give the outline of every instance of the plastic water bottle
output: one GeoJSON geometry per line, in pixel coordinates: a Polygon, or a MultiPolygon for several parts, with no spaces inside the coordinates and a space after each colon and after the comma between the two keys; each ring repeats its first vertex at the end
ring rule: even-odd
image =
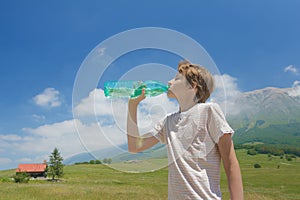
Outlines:
{"type": "Polygon", "coordinates": [[[147,81],[113,81],[105,82],[104,87],[104,93],[106,97],[111,98],[134,98],[142,94],[142,89],[146,88],[145,89],[145,96],[149,97],[152,96],[156,96],[163,93],[167,91],[169,87],[168,86],[157,81],[151,80],[147,81]]]}

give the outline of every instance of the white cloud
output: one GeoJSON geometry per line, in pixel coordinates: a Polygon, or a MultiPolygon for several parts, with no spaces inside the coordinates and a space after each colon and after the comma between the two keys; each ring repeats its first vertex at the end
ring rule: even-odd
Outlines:
{"type": "Polygon", "coordinates": [[[45,121],[46,117],[44,115],[40,115],[34,114],[32,116],[33,120],[37,122],[41,122],[45,121]]]}
{"type": "MultiPolygon", "coordinates": [[[[118,125],[122,124],[121,127],[125,127],[124,122],[126,122],[127,116],[127,107],[128,99],[109,99],[105,97],[102,89],[95,89],[89,93],[89,96],[83,99],[73,110],[75,118],[78,118],[82,120],[87,117],[91,117],[95,120],[96,116],[101,124],[105,123],[108,119],[111,123],[115,123],[118,125]]],[[[140,124],[149,124],[149,116],[151,116],[151,121],[155,121],[160,120],[157,118],[163,118],[167,114],[171,112],[177,111],[177,104],[172,101],[164,94],[155,97],[147,98],[140,104],[139,110],[138,117],[141,121],[140,124]]]]}
{"type": "Polygon", "coordinates": [[[96,110],[98,115],[110,115],[112,114],[111,109],[108,109],[112,107],[111,101],[105,98],[103,90],[99,89],[95,89],[89,93],[89,96],[81,100],[81,102],[76,106],[75,107],[73,111],[75,116],[81,116],[79,117],[90,116],[95,116],[96,114],[96,110]]]}
{"type": "Polygon", "coordinates": [[[292,65],[290,65],[284,68],[284,72],[290,72],[296,75],[300,74],[298,73],[298,69],[294,66],[292,65]]]}
{"type": "MultiPolygon", "coordinates": [[[[1,139],[5,138],[7,140],[0,140],[1,150],[7,154],[12,160],[12,168],[16,167],[18,163],[33,162],[41,162],[44,160],[48,160],[50,154],[55,146],[59,149],[63,157],[66,158],[83,152],[88,149],[91,152],[120,145],[126,143],[126,134],[116,125],[99,127],[97,123],[85,124],[78,120],[68,120],[61,122],[52,124],[48,124],[35,128],[23,128],[23,136],[9,135],[1,136],[1,139]],[[80,138],[86,148],[86,150],[80,141],[80,138]],[[76,123],[77,130],[74,128],[76,123]],[[13,138],[19,139],[17,141],[13,138]]],[[[6,165],[0,162],[0,169],[6,165]]]]}
{"type": "Polygon", "coordinates": [[[288,93],[289,96],[296,97],[300,96],[300,81],[297,80],[295,81],[294,82],[291,89],[288,93]]]}
{"type": "Polygon", "coordinates": [[[37,152],[50,152],[56,146],[63,154],[67,156],[82,152],[84,149],[80,142],[80,138],[84,144],[89,150],[93,151],[97,150],[111,146],[110,142],[107,139],[113,140],[114,144],[117,145],[124,143],[126,138],[125,138],[123,133],[115,126],[107,126],[99,127],[97,123],[85,124],[78,120],[69,120],[57,123],[44,125],[34,129],[30,128],[23,129],[26,132],[32,134],[35,139],[34,141],[30,141],[26,143],[21,147],[23,151],[32,151],[32,145],[34,145],[37,152]]]}
{"type": "Polygon", "coordinates": [[[56,138],[65,134],[68,134],[75,131],[74,124],[74,120],[67,120],[65,121],[52,124],[47,124],[34,129],[32,128],[24,128],[23,130],[27,132],[31,133],[35,135],[41,136],[49,138],[56,138]]]}
{"type": "Polygon", "coordinates": [[[83,151],[83,149],[78,138],[75,127],[75,120],[66,120],[66,121],[50,124],[43,125],[36,128],[24,128],[23,131],[27,135],[27,139],[24,138],[22,146],[18,148],[24,152],[28,152],[32,151],[40,153],[48,153],[52,151],[56,147],[63,152],[65,155],[77,153],[83,151]]]}
{"type": "Polygon", "coordinates": [[[40,94],[36,95],[33,99],[36,104],[36,105],[46,107],[57,107],[61,105],[60,93],[59,91],[54,89],[55,88],[47,88],[40,94]]]}
{"type": "Polygon", "coordinates": [[[296,82],[295,80],[292,86],[294,88],[299,87],[300,85],[300,81],[296,80],[296,82]]]}
{"type": "MultiPolygon", "coordinates": [[[[102,89],[96,89],[91,91],[88,97],[84,98],[74,109],[74,116],[78,119],[76,124],[81,138],[88,148],[91,149],[96,150],[100,148],[108,147],[109,145],[116,146],[126,142],[126,128],[128,99],[108,99],[105,97],[102,89]],[[108,140],[109,144],[106,144],[108,140]]],[[[177,104],[169,100],[165,94],[154,97],[146,98],[140,105],[138,111],[138,122],[141,134],[151,130],[156,123],[169,113],[178,110],[177,104]]]]}
{"type": "Polygon", "coordinates": [[[215,82],[215,90],[212,94],[211,99],[211,101],[219,103],[225,113],[236,114],[240,111],[240,109],[235,103],[236,99],[243,93],[238,89],[237,80],[237,79],[227,74],[222,74],[224,75],[216,75],[214,76],[215,82]]]}
{"type": "Polygon", "coordinates": [[[74,120],[67,120],[65,121],[52,124],[48,124],[35,128],[23,128],[22,133],[18,135],[14,134],[0,135],[1,154],[9,157],[12,161],[9,166],[5,163],[0,161],[0,169],[11,168],[15,168],[19,162],[43,162],[43,160],[48,160],[50,154],[56,146],[61,151],[63,156],[73,155],[84,151],[78,137],[74,124],[74,120]]]}
{"type": "Polygon", "coordinates": [[[6,135],[0,135],[0,140],[11,141],[20,141],[22,139],[19,135],[13,134],[10,134],[6,135]]]}

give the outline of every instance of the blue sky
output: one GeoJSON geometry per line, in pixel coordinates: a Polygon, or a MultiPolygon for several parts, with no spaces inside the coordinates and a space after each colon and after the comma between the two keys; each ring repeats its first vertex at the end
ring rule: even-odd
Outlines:
{"type": "MultiPolygon", "coordinates": [[[[148,1],[85,1],[81,0],[75,1],[20,1],[0,1],[0,86],[1,96],[0,107],[1,111],[0,122],[0,156],[4,164],[0,168],[14,167],[16,163],[22,160],[30,162],[36,160],[27,154],[15,156],[22,150],[9,154],[11,144],[25,145],[27,140],[42,127],[49,127],[55,125],[62,125],[72,118],[72,91],[77,72],[81,64],[90,51],[104,40],[116,34],[130,29],[144,27],[162,27],[178,31],[187,35],[194,39],[203,46],[215,62],[222,74],[227,74],[234,78],[238,91],[245,92],[270,86],[277,87],[291,87],[296,81],[300,80],[299,74],[300,30],[299,24],[300,20],[300,2],[295,0],[281,1],[266,0],[238,1],[160,1],[156,0],[148,1]]],[[[176,65],[171,56],[161,55],[152,59],[156,62],[170,63],[176,65]],[[169,61],[163,61],[164,56],[169,61]]],[[[136,63],[147,62],[151,61],[152,56],[142,55],[136,63]]],[[[132,62],[125,58],[123,62],[127,64],[129,70],[132,62]]],[[[117,77],[118,72],[110,70],[109,75],[117,77]]]]}

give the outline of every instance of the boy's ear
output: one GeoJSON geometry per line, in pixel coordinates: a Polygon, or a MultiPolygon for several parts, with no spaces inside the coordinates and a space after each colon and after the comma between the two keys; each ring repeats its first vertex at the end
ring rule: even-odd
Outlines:
{"type": "Polygon", "coordinates": [[[191,84],[191,87],[196,90],[197,90],[197,85],[195,84],[191,84]]]}
{"type": "Polygon", "coordinates": [[[198,91],[198,90],[196,86],[193,87],[193,88],[196,94],[198,91]]]}
{"type": "Polygon", "coordinates": [[[189,83],[188,82],[189,89],[196,89],[195,85],[193,85],[189,83]]]}
{"type": "Polygon", "coordinates": [[[197,89],[196,84],[192,84],[188,83],[190,89],[194,89],[196,93],[197,89]]]}

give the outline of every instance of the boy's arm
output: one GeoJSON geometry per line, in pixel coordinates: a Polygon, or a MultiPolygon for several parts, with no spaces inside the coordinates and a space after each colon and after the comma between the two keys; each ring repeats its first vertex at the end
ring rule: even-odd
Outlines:
{"type": "Polygon", "coordinates": [[[137,124],[137,108],[139,103],[144,99],[145,99],[145,91],[143,90],[142,94],[138,97],[137,98],[129,99],[128,106],[127,127],[127,129],[128,151],[132,153],[136,153],[147,149],[158,143],[158,139],[151,135],[152,136],[147,136],[147,134],[143,135],[145,136],[140,136],[137,124]]]}
{"type": "Polygon", "coordinates": [[[236,156],[233,143],[230,134],[224,134],[219,140],[218,145],[221,156],[226,174],[231,198],[231,200],[243,200],[243,189],[242,178],[238,161],[236,157],[236,156]]]}

